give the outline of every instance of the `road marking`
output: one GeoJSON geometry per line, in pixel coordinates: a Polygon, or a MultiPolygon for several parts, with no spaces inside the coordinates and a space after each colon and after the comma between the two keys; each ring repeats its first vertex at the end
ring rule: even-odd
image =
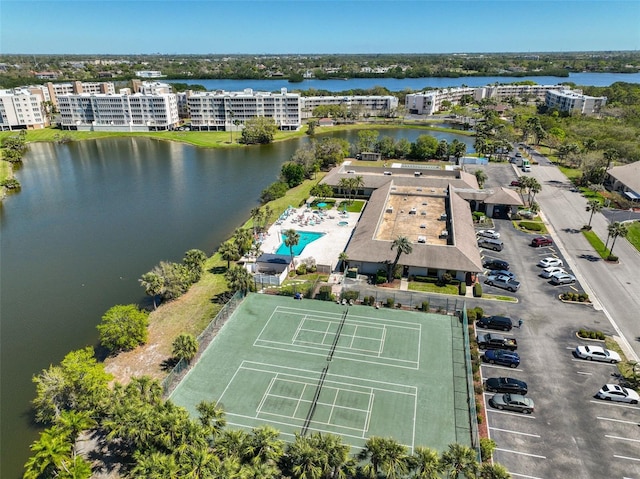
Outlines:
{"type": "Polygon", "coordinates": [[[539,458],[546,459],[546,456],[539,455],[512,450],[505,449],[501,448],[496,448],[495,450],[504,452],[508,452],[520,455],[522,455],[530,457],[535,457],[539,458]]]}
{"type": "Polygon", "coordinates": [[[516,476],[525,478],[530,479],[543,479],[536,476],[533,476],[521,474],[515,473],[511,471],[509,471],[509,474],[512,476],[516,476]]]}
{"type": "Polygon", "coordinates": [[[583,359],[572,358],[571,360],[575,362],[581,362],[584,364],[604,365],[605,366],[615,366],[615,364],[613,363],[602,361],[593,360],[591,361],[583,359]]]}
{"type": "Polygon", "coordinates": [[[605,437],[613,439],[617,439],[626,441],[639,442],[640,444],[640,440],[636,439],[627,438],[616,436],[609,435],[605,435],[605,437]]]}
{"type": "Polygon", "coordinates": [[[536,434],[533,434],[516,431],[491,427],[490,428],[490,429],[498,431],[521,435],[540,438],[540,436],[536,434]]]}
{"type": "Polygon", "coordinates": [[[590,375],[591,375],[593,374],[589,372],[577,371],[577,374],[590,375]]]}
{"type": "Polygon", "coordinates": [[[627,457],[627,456],[614,455],[614,457],[622,459],[626,459],[634,461],[636,461],[640,462],[640,458],[627,457]]]}
{"type": "Polygon", "coordinates": [[[598,416],[597,419],[606,421],[617,422],[628,424],[638,424],[640,427],[640,423],[636,422],[638,421],[629,421],[617,419],[602,417],[598,416]]]}
{"type": "Polygon", "coordinates": [[[488,408],[487,410],[488,412],[492,412],[500,414],[512,415],[525,418],[531,419],[535,419],[535,416],[533,416],[529,414],[519,413],[508,411],[500,410],[492,408],[488,408]]]}
{"type": "MultiPolygon", "coordinates": [[[[487,363],[482,363],[482,366],[492,367],[495,368],[507,370],[513,370],[516,368],[512,368],[495,364],[487,363]]],[[[519,372],[524,372],[521,370],[519,370],[519,372]]]]}
{"type": "Polygon", "coordinates": [[[612,406],[637,410],[640,410],[640,407],[629,405],[612,403],[611,401],[601,400],[595,401],[597,400],[591,400],[590,402],[597,404],[607,405],[612,406]]]}

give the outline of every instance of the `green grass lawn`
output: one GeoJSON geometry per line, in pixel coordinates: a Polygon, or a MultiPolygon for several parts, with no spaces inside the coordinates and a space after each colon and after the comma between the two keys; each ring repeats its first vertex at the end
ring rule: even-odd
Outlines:
{"type": "Polygon", "coordinates": [[[416,291],[428,293],[434,293],[454,295],[458,295],[459,293],[458,286],[449,284],[449,285],[440,286],[434,283],[430,283],[414,281],[410,281],[408,287],[408,289],[412,291],[416,291]]]}
{"type": "Polygon", "coordinates": [[[603,259],[607,259],[610,255],[610,251],[605,248],[605,244],[602,241],[596,234],[596,233],[592,231],[582,230],[583,234],[594,249],[603,259]]]}
{"type": "Polygon", "coordinates": [[[605,203],[605,199],[602,195],[601,193],[597,192],[585,187],[579,187],[579,189],[583,196],[588,200],[597,200],[601,203],[599,204],[603,204],[605,203]]]}
{"type": "Polygon", "coordinates": [[[631,223],[625,223],[628,227],[629,232],[627,238],[628,241],[640,252],[640,222],[636,221],[631,223]]]}
{"type": "Polygon", "coordinates": [[[515,220],[512,222],[515,228],[525,232],[541,234],[547,234],[548,230],[542,221],[528,220],[515,220]]]}

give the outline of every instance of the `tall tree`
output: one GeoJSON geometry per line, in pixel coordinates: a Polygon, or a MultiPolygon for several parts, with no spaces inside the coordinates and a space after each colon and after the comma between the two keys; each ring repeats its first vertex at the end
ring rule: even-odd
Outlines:
{"type": "Polygon", "coordinates": [[[479,169],[474,172],[477,181],[480,188],[483,188],[485,182],[488,178],[487,174],[483,170],[479,169]]]}
{"type": "Polygon", "coordinates": [[[608,226],[608,231],[612,239],[612,243],[610,251],[610,254],[613,255],[613,251],[617,238],[620,237],[626,238],[629,232],[629,230],[626,224],[619,222],[615,222],[608,226]]]}
{"type": "Polygon", "coordinates": [[[413,477],[416,479],[439,479],[441,467],[439,457],[437,451],[424,447],[416,447],[413,455],[411,458],[412,469],[416,472],[413,477]]]}
{"type": "Polygon", "coordinates": [[[253,276],[243,266],[237,265],[227,270],[225,277],[229,287],[233,291],[241,291],[243,295],[246,295],[248,291],[250,291],[253,284],[253,276]]]}
{"type": "Polygon", "coordinates": [[[235,243],[231,241],[226,241],[218,248],[218,252],[223,260],[227,260],[227,269],[231,268],[230,267],[230,262],[239,259],[240,255],[237,247],[235,243]]]}
{"type": "Polygon", "coordinates": [[[201,277],[204,270],[204,265],[207,259],[207,255],[202,251],[198,249],[189,249],[185,254],[183,259],[183,263],[191,276],[192,283],[199,281],[201,277]]]}
{"type": "Polygon", "coordinates": [[[589,201],[586,207],[586,211],[591,213],[590,214],[588,225],[587,225],[590,230],[591,226],[592,219],[595,213],[601,211],[603,207],[600,201],[596,199],[594,199],[589,201]]]}
{"type": "Polygon", "coordinates": [[[199,414],[199,418],[201,425],[205,428],[206,434],[215,439],[224,429],[226,425],[226,421],[225,412],[221,405],[214,401],[202,401],[197,404],[196,409],[199,414]]]}
{"type": "Polygon", "coordinates": [[[289,229],[284,232],[285,239],[284,237],[284,244],[289,248],[291,259],[292,264],[294,259],[294,254],[293,250],[294,246],[298,245],[300,240],[300,236],[298,232],[294,229],[289,229]]]}
{"type": "Polygon", "coordinates": [[[24,479],[32,479],[53,478],[58,475],[64,462],[69,460],[71,456],[72,445],[67,434],[60,427],[52,427],[41,432],[39,439],[30,446],[32,455],[25,465],[24,479]]]}
{"type": "Polygon", "coordinates": [[[391,250],[396,249],[396,255],[391,268],[388,273],[388,282],[392,282],[392,277],[396,267],[402,254],[410,254],[413,249],[410,240],[405,236],[400,236],[394,240],[391,245],[391,250]]]}
{"type": "Polygon", "coordinates": [[[139,309],[134,303],[129,305],[116,305],[107,310],[102,317],[102,321],[97,327],[99,333],[101,345],[113,352],[131,350],[141,344],[146,343],[148,336],[148,313],[139,309]]]}
{"type": "Polygon", "coordinates": [[[157,298],[163,294],[164,288],[164,282],[161,277],[157,274],[153,272],[149,272],[144,274],[143,274],[139,280],[140,285],[144,288],[147,295],[152,297],[153,304],[154,310],[157,309],[157,298]]]}

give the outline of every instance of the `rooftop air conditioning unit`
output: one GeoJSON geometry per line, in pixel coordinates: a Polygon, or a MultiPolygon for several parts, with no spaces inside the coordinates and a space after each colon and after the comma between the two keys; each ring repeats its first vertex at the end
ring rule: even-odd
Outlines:
{"type": "Polygon", "coordinates": [[[440,232],[440,237],[443,238],[447,238],[449,234],[448,231],[449,230],[442,230],[441,234],[440,232]]]}

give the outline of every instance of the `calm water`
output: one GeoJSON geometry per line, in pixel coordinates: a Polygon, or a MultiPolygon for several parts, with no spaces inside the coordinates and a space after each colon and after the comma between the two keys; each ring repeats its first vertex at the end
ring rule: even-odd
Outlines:
{"type": "MultiPolygon", "coordinates": [[[[146,301],[137,279],[161,260],[180,261],[186,249],[198,248],[210,254],[247,219],[262,190],[276,179],[282,165],[308,138],[266,146],[232,150],[211,150],[145,139],[115,139],[65,144],[32,144],[17,177],[23,187],[21,192],[7,197],[0,208],[1,313],[0,318],[0,393],[1,404],[0,457],[0,478],[18,479],[29,453],[28,446],[37,436],[37,430],[30,424],[29,403],[36,393],[30,377],[51,365],[58,363],[67,352],[97,343],[96,326],[104,312],[114,305],[146,301]]],[[[383,130],[383,134],[412,141],[422,132],[415,130],[383,130]]],[[[450,141],[455,137],[471,146],[473,138],[437,133],[437,137],[450,141]]],[[[341,132],[339,136],[357,142],[357,132],[341,132]]]]}
{"type": "Polygon", "coordinates": [[[282,88],[286,88],[290,91],[297,90],[308,90],[313,89],[334,92],[346,91],[352,89],[370,89],[377,86],[385,87],[389,90],[395,92],[407,89],[420,90],[430,87],[435,88],[458,87],[464,85],[472,87],[478,87],[496,83],[512,83],[526,80],[530,80],[541,85],[553,85],[568,81],[584,86],[608,86],[616,82],[640,83],[640,73],[627,74],[615,73],[571,73],[569,77],[536,76],[528,77],[475,77],[453,78],[408,78],[404,79],[384,78],[377,78],[338,80],[340,79],[322,80],[312,79],[297,83],[291,83],[284,79],[272,80],[215,80],[199,79],[169,80],[175,82],[203,85],[207,90],[241,91],[248,88],[258,91],[278,91],[282,88]]]}

